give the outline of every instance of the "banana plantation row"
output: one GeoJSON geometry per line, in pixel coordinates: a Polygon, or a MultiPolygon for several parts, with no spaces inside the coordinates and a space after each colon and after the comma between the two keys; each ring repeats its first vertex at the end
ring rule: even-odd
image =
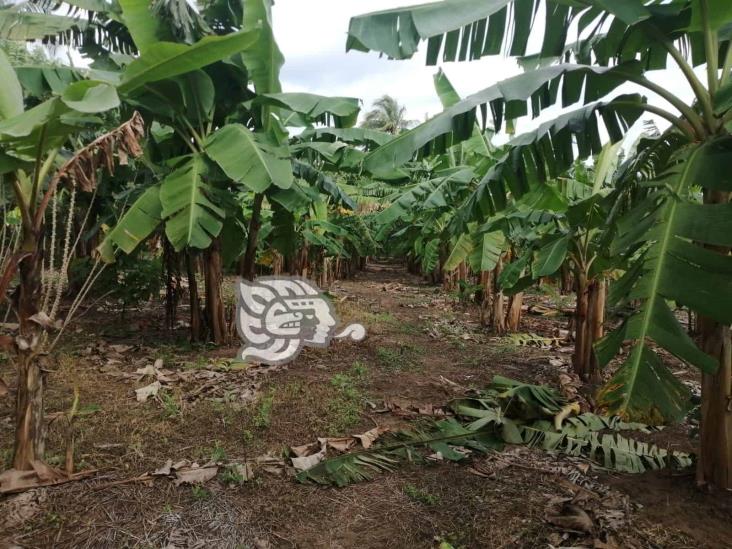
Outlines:
{"type": "Polygon", "coordinates": [[[732,137],[732,7],[724,0],[609,2],[601,0],[449,0],[354,17],[349,26],[347,49],[385,54],[394,63],[413,56],[424,42],[428,64],[469,61],[496,54],[516,57],[525,71],[462,98],[441,70],[434,81],[444,111],[412,129],[383,131],[356,126],[361,106],[359,99],[287,92],[278,79],[284,59],[274,38],[270,0],[206,1],[196,10],[185,2],[69,0],[53,11],[31,1],[0,8],[0,170],[3,182],[2,274],[0,288],[17,318],[18,330],[1,338],[18,371],[14,469],[30,470],[43,460],[45,436],[43,401],[45,369],[85,297],[112,292],[126,305],[159,295],[159,272],[164,272],[167,320],[172,327],[183,287],[190,305],[191,339],[224,344],[231,336],[232,314],[222,296],[222,275],[298,274],[328,285],[333,279],[352,275],[368,256],[387,254],[404,259],[413,270],[477,298],[485,326],[497,333],[519,330],[523,291],[536,282],[555,284],[565,292],[575,291],[573,368],[588,385],[597,386],[597,409],[630,420],[659,424],[683,420],[691,408],[689,391],[666,367],[669,354],[700,369],[702,378],[701,430],[697,460],[699,482],[732,489],[732,342],[732,203],[732,137]],[[32,58],[12,45],[26,41],[68,45],[82,53],[89,65],[81,69],[32,58]],[[683,75],[693,100],[686,101],[654,81],[654,69],[674,68],[683,75]],[[562,113],[516,136],[513,120],[560,106],[562,113]],[[650,124],[634,143],[624,139],[629,129],[650,113],[666,121],[663,131],[650,124]],[[542,33],[540,51],[527,51],[531,34],[542,33]],[[638,93],[618,93],[630,83],[638,93]]]}

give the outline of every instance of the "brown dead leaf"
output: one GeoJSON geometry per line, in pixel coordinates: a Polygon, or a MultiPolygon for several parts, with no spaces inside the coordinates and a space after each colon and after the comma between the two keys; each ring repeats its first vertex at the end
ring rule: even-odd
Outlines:
{"type": "Polygon", "coordinates": [[[177,470],[192,466],[191,461],[183,459],[171,465],[171,469],[173,470],[177,470]]]}
{"type": "Polygon", "coordinates": [[[564,503],[559,514],[546,516],[548,522],[565,530],[571,531],[588,533],[592,532],[594,528],[594,524],[592,520],[585,510],[578,506],[570,503],[564,503]]]}
{"type": "Polygon", "coordinates": [[[40,512],[42,504],[46,501],[47,495],[45,490],[30,490],[0,502],[0,531],[9,531],[20,527],[40,512]]]}
{"type": "Polygon", "coordinates": [[[256,457],[254,461],[257,467],[270,474],[281,476],[286,469],[284,460],[282,458],[268,454],[256,457]]]}
{"type": "Polygon", "coordinates": [[[352,437],[340,437],[336,438],[324,438],[326,439],[319,438],[318,440],[321,444],[325,443],[327,447],[333,448],[335,450],[341,452],[345,452],[352,448],[356,445],[356,440],[352,437]]]}
{"type": "Polygon", "coordinates": [[[43,310],[29,317],[29,320],[35,323],[44,328],[50,329],[55,327],[53,320],[43,310]]]}
{"type": "Polygon", "coordinates": [[[203,484],[216,477],[218,473],[218,466],[209,466],[197,467],[195,463],[194,466],[175,471],[175,476],[174,485],[179,486],[182,484],[203,484]]]}
{"type": "Polygon", "coordinates": [[[7,396],[9,391],[8,388],[7,384],[5,382],[1,377],[0,379],[0,398],[7,396]]]}
{"type": "Polygon", "coordinates": [[[311,455],[315,453],[321,449],[321,445],[317,442],[311,443],[290,448],[293,453],[298,457],[302,457],[306,456],[311,455]]]}
{"type": "Polygon", "coordinates": [[[156,396],[163,385],[158,381],[156,381],[151,384],[141,388],[135,390],[137,402],[146,402],[150,396],[156,396]]]}
{"type": "Polygon", "coordinates": [[[117,344],[113,344],[108,347],[114,352],[120,354],[124,354],[128,351],[132,349],[134,347],[131,345],[117,344]]]}
{"type": "Polygon", "coordinates": [[[157,378],[157,370],[153,365],[148,365],[143,368],[138,368],[135,373],[138,375],[138,380],[141,380],[146,377],[152,377],[157,378]]]}
{"type": "Polygon", "coordinates": [[[595,539],[593,542],[593,549],[620,549],[620,545],[616,542],[612,536],[608,536],[606,543],[599,539],[595,539]]]}
{"type": "Polygon", "coordinates": [[[154,476],[167,476],[171,474],[172,470],[173,462],[169,459],[162,467],[156,470],[151,474],[154,476]]]}
{"type": "Polygon", "coordinates": [[[4,335],[0,336],[0,349],[4,350],[5,351],[9,351],[12,349],[14,341],[13,337],[8,335],[4,335]]]}
{"type": "Polygon", "coordinates": [[[316,453],[299,457],[291,458],[291,462],[294,468],[298,471],[305,471],[310,469],[325,459],[327,450],[327,445],[325,442],[326,439],[319,439],[321,446],[320,450],[316,453]]]}
{"type": "Polygon", "coordinates": [[[362,434],[354,435],[352,436],[359,440],[364,449],[369,449],[378,438],[383,434],[389,431],[389,428],[381,427],[377,427],[362,434]]]}
{"type": "Polygon", "coordinates": [[[10,469],[0,473],[0,494],[4,494],[24,492],[29,489],[60,484],[85,478],[95,473],[96,470],[82,472],[72,475],[68,475],[42,462],[36,461],[32,463],[35,469],[30,471],[19,471],[15,469],[10,469]]]}
{"type": "Polygon", "coordinates": [[[248,481],[254,478],[254,472],[252,464],[248,462],[241,464],[235,464],[234,468],[244,481],[248,481]]]}

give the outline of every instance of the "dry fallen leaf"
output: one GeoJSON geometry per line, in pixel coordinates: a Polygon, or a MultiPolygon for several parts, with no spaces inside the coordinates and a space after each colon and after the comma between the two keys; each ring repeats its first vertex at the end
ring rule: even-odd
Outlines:
{"type": "Polygon", "coordinates": [[[353,435],[353,437],[358,439],[361,443],[364,449],[369,449],[378,438],[383,434],[389,431],[389,428],[377,427],[362,434],[357,435],[353,435]]]}
{"type": "Polygon", "coordinates": [[[306,456],[311,455],[321,449],[322,445],[317,442],[311,443],[290,448],[296,457],[302,457],[306,456]]]}
{"type": "Polygon", "coordinates": [[[566,502],[561,509],[561,514],[548,516],[547,521],[554,525],[566,530],[591,533],[594,528],[594,523],[585,510],[578,506],[566,502]]]}
{"type": "Polygon", "coordinates": [[[158,381],[156,381],[151,384],[141,388],[135,390],[136,396],[138,402],[146,402],[150,396],[156,396],[161,388],[161,383],[158,381]]]}
{"type": "Polygon", "coordinates": [[[244,481],[248,481],[254,478],[254,473],[252,464],[248,462],[243,463],[245,464],[235,464],[234,468],[244,481]]]}
{"type": "Polygon", "coordinates": [[[171,474],[172,467],[173,465],[172,460],[169,459],[162,467],[156,470],[151,474],[154,476],[167,476],[171,474]]]}
{"type": "Polygon", "coordinates": [[[45,328],[50,328],[54,327],[54,323],[52,319],[48,315],[46,312],[41,311],[29,317],[29,320],[45,328]]]}
{"type": "Polygon", "coordinates": [[[202,484],[216,477],[218,473],[218,467],[215,466],[193,467],[175,471],[176,478],[173,483],[177,486],[183,484],[202,484]]]}
{"type": "Polygon", "coordinates": [[[148,365],[143,368],[138,368],[135,373],[139,375],[139,380],[147,376],[152,377],[157,377],[157,371],[155,367],[151,365],[148,365]]]}
{"type": "Polygon", "coordinates": [[[310,455],[299,457],[291,458],[292,466],[298,471],[305,471],[310,469],[325,459],[327,448],[327,444],[322,444],[320,451],[310,455]]]}
{"type": "Polygon", "coordinates": [[[352,448],[357,444],[353,437],[339,437],[337,438],[319,438],[318,441],[321,445],[324,443],[329,447],[341,452],[344,452],[352,448]]]}
{"type": "Polygon", "coordinates": [[[133,348],[133,346],[131,345],[117,344],[111,344],[113,345],[109,345],[110,349],[116,353],[123,354],[133,348]]]}
{"type": "Polygon", "coordinates": [[[47,498],[46,490],[30,490],[15,496],[11,497],[5,500],[0,503],[0,531],[8,531],[20,527],[41,511],[41,506],[47,498]]]}

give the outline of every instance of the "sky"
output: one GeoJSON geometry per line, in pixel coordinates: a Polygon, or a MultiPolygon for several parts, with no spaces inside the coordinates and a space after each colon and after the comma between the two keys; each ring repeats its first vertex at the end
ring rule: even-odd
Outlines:
{"type": "MultiPolygon", "coordinates": [[[[273,9],[273,20],[277,41],[286,59],[281,75],[283,91],[301,91],[324,95],[357,97],[363,100],[366,111],[375,99],[384,94],[391,95],[408,108],[408,118],[421,121],[440,112],[442,108],[434,90],[432,79],[438,68],[425,65],[425,43],[421,45],[420,50],[412,59],[395,61],[380,57],[377,53],[345,52],[346,36],[350,17],[370,12],[422,3],[418,0],[277,0],[273,9]]],[[[515,61],[498,55],[469,62],[443,64],[442,68],[463,97],[522,72],[515,61]]],[[[654,80],[686,100],[691,100],[692,95],[682,75],[675,70],[649,72],[654,80]]],[[[518,122],[516,130],[520,133],[529,130],[558,112],[557,107],[546,111],[536,120],[525,119],[518,122]]],[[[649,102],[671,109],[664,101],[645,90],[630,85],[618,89],[616,93],[640,92],[649,97],[649,102]]],[[[533,39],[529,44],[529,54],[538,51],[543,30],[543,17],[539,13],[533,39]]],[[[662,119],[648,115],[643,119],[653,119],[661,129],[669,125],[662,119]]],[[[640,133],[640,122],[629,138],[640,133]]]]}

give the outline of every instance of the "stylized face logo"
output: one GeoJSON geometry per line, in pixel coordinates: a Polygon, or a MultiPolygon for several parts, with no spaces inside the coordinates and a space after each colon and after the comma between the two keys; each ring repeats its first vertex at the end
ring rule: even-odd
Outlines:
{"type": "Polygon", "coordinates": [[[351,325],[339,335],[333,336],[336,320],[330,301],[308,280],[294,277],[261,277],[254,282],[240,281],[238,285],[239,303],[237,311],[237,326],[240,336],[246,342],[240,353],[241,360],[251,360],[271,364],[279,364],[293,360],[304,346],[326,347],[332,338],[349,337],[357,341],[365,338],[365,329],[359,324],[351,325]]]}

